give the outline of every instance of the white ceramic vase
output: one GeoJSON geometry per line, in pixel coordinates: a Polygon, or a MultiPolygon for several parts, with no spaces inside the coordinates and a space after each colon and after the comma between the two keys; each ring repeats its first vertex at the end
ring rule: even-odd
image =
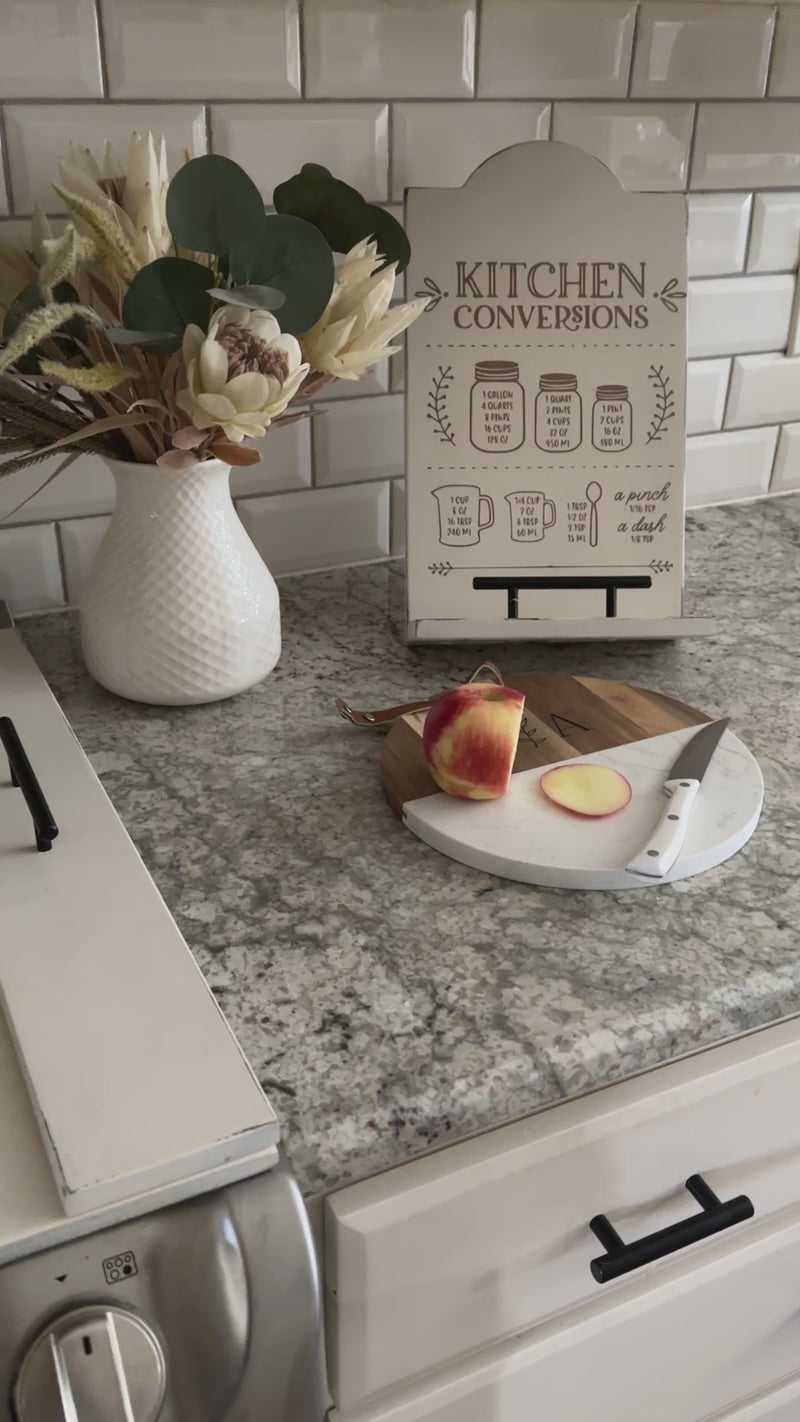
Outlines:
{"type": "Polygon", "coordinates": [[[231,697],[261,681],[277,663],[281,648],[279,598],[276,584],[236,514],[229,488],[230,467],[218,460],[204,461],[184,471],[108,460],[116,485],[116,506],[86,584],[80,606],[83,655],[90,673],[107,689],[128,699],[154,704],[187,706],[231,697]]]}

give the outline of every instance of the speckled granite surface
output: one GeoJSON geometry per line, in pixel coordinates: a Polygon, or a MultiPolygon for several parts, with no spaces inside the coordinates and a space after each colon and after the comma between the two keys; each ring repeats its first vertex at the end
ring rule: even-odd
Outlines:
{"type": "Polygon", "coordinates": [[[440,857],[403,830],[381,798],[378,737],[343,724],[332,707],[336,693],[365,708],[416,698],[471,673],[484,649],[406,648],[402,642],[402,570],[383,565],[283,580],[284,654],[279,669],[260,687],[232,702],[188,710],[148,709],[111,698],[82,669],[75,618],[66,614],[24,621],[22,629],[281,1116],[289,1153],[306,1192],[336,1186],[473,1132],[800,1010],[800,699],[798,695],[800,496],[701,512],[689,519],[687,610],[718,616],[725,628],[716,638],[681,643],[491,649],[503,669],[579,671],[645,683],[719,713],[726,712],[761,762],[767,785],[766,812],[750,846],[729,863],[694,880],[630,894],[573,894],[499,881],[440,857]]]}

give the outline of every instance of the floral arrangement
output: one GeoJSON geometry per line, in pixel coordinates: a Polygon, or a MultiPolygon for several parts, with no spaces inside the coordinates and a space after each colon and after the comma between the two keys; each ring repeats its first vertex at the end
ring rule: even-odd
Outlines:
{"type": "Polygon", "coordinates": [[[107,144],[100,164],[88,150],[73,150],[60,164],[60,181],[53,185],[69,211],[65,231],[54,237],[45,218],[36,213],[26,251],[0,244],[0,476],[29,466],[58,450],[68,452],[59,470],[81,451],[179,469],[213,457],[238,466],[259,461],[260,451],[247,442],[262,437],[268,429],[304,416],[295,408],[333,379],[358,380],[378,361],[398,350],[391,343],[425,307],[422,299],[391,307],[395,278],[411,254],[401,224],[321,166],[309,164],[273,192],[274,213],[267,213],[256,185],[238,164],[216,154],[187,160],[169,181],[164,139],[134,136],[125,168],[107,144]]]}

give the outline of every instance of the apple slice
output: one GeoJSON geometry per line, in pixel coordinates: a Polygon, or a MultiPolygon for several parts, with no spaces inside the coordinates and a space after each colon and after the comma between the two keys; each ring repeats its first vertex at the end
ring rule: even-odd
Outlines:
{"type": "Polygon", "coordinates": [[[633,792],[628,780],[619,772],[609,767],[588,763],[562,765],[549,770],[541,777],[540,784],[542,790],[549,800],[572,813],[586,817],[604,817],[617,813],[629,803],[633,792]]]}

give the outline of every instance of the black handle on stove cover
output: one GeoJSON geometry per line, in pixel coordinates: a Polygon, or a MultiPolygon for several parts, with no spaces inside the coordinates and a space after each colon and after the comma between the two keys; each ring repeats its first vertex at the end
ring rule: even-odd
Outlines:
{"type": "Polygon", "coordinates": [[[7,754],[12,785],[21,790],[33,821],[37,849],[42,852],[50,850],[59,831],[12,720],[4,715],[0,720],[0,739],[7,754]]]}
{"type": "Polygon", "coordinates": [[[606,1250],[605,1254],[591,1261],[591,1274],[598,1283],[605,1283],[753,1217],[754,1207],[750,1199],[744,1194],[723,1203],[698,1173],[686,1179],[685,1187],[701,1207],[701,1212],[626,1245],[605,1215],[595,1216],[590,1222],[589,1227],[606,1250]]]}

